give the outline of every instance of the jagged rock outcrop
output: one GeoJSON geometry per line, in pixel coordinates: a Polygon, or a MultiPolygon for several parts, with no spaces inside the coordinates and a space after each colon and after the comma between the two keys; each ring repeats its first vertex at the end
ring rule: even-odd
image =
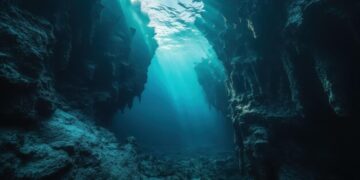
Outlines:
{"type": "Polygon", "coordinates": [[[241,171],[244,177],[259,179],[353,179],[359,178],[353,165],[356,163],[358,149],[353,141],[360,136],[356,131],[358,115],[360,82],[359,65],[359,31],[360,3],[355,1],[307,0],[286,1],[232,0],[228,1],[204,0],[205,10],[196,24],[211,42],[220,59],[223,63],[228,75],[228,90],[230,94],[231,114],[236,134],[241,171]]]}
{"type": "MultiPolygon", "coordinates": [[[[90,1],[64,1],[52,3],[45,1],[34,2],[30,1],[1,1],[1,14],[0,35],[2,40],[0,45],[1,69],[1,95],[2,101],[0,113],[8,118],[23,119],[39,119],[50,115],[59,104],[73,108],[81,109],[88,114],[92,113],[100,119],[110,118],[112,114],[118,110],[132,104],[133,98],[142,94],[147,77],[147,68],[154,52],[145,51],[139,56],[137,61],[130,60],[129,56],[137,51],[137,47],[131,50],[132,39],[137,30],[127,25],[124,16],[121,12],[121,8],[117,1],[105,1],[94,0],[90,1]]],[[[137,42],[137,44],[145,44],[145,42],[137,42]]]]}
{"type": "MultiPolygon", "coordinates": [[[[147,70],[154,51],[143,51],[136,60],[128,58],[132,53],[136,53],[140,48],[131,46],[137,30],[128,25],[117,1],[107,0],[53,1],[39,0],[41,1],[24,0],[10,1],[6,0],[0,2],[0,133],[0,177],[7,179],[45,179],[49,178],[86,179],[97,177],[101,179],[127,179],[133,177],[134,172],[138,172],[133,148],[128,145],[119,145],[111,133],[95,124],[95,120],[102,123],[107,120],[118,110],[132,104],[134,98],[142,93],[147,77],[147,70]]],[[[146,42],[137,42],[138,45],[146,42]]]]}
{"type": "MultiPolygon", "coordinates": [[[[137,49],[132,49],[131,44],[138,31],[127,24],[118,3],[114,0],[67,0],[61,1],[35,0],[2,0],[0,6],[0,176],[9,179],[83,178],[116,179],[172,178],[176,179],[197,178],[205,173],[204,178],[220,178],[227,169],[236,179],[232,161],[219,162],[202,160],[171,162],[158,161],[137,156],[134,140],[130,138],[127,144],[119,145],[111,134],[94,123],[93,118],[106,119],[117,110],[131,105],[133,98],[140,95],[146,81],[146,73],[153,51],[144,51],[147,42],[137,42],[137,49]],[[220,174],[215,172],[219,166],[225,167],[220,174]],[[202,167],[213,171],[203,172],[202,167]],[[138,48],[143,53],[136,53],[138,48]],[[169,164],[176,165],[171,169],[169,164]]],[[[204,0],[205,10],[196,24],[204,33],[213,46],[227,73],[227,87],[230,105],[230,113],[234,126],[240,169],[243,178],[254,179],[360,179],[357,170],[360,149],[356,141],[360,136],[358,131],[360,79],[359,69],[360,47],[360,3],[354,0],[343,1],[327,0],[230,0],[224,1],[204,0]]],[[[205,85],[205,90],[212,90],[213,86],[205,85]]]]}
{"type": "Polygon", "coordinates": [[[198,81],[202,87],[205,93],[207,101],[208,101],[210,108],[212,105],[215,109],[220,110],[225,116],[228,112],[228,94],[227,92],[225,80],[226,80],[224,71],[222,66],[217,63],[219,62],[212,61],[208,59],[203,59],[201,62],[196,64],[195,67],[195,71],[197,75],[198,81]]]}

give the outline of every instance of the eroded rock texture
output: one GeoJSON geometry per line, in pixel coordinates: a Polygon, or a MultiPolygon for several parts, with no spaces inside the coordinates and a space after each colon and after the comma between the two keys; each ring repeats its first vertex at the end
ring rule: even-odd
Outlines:
{"type": "Polygon", "coordinates": [[[167,179],[171,180],[194,179],[202,178],[205,179],[238,179],[239,175],[235,158],[232,158],[232,152],[230,155],[206,156],[180,158],[163,156],[161,158],[150,155],[140,153],[139,148],[134,137],[129,137],[125,143],[120,145],[113,134],[89,121],[80,112],[65,112],[61,110],[56,110],[50,119],[41,124],[40,129],[2,129],[0,132],[0,176],[4,179],[127,179],[167,179]]]}
{"type": "Polygon", "coordinates": [[[226,1],[205,0],[205,12],[197,24],[212,43],[227,72],[228,78],[227,86],[230,94],[231,114],[236,134],[241,171],[244,177],[259,179],[353,179],[359,178],[356,172],[356,162],[358,158],[358,143],[353,141],[359,137],[356,128],[359,124],[357,120],[358,116],[360,82],[359,67],[360,43],[359,38],[360,26],[360,3],[355,1],[309,0],[283,1],[277,0],[262,1],[258,0],[232,0],[226,1]]]}
{"type": "Polygon", "coordinates": [[[194,179],[237,179],[240,177],[238,172],[236,159],[231,154],[220,154],[216,156],[180,157],[169,157],[164,154],[161,158],[154,156],[141,153],[134,137],[129,137],[125,143],[119,144],[113,134],[90,121],[79,112],[65,112],[61,110],[56,110],[51,117],[42,123],[40,127],[36,129],[1,129],[0,134],[0,175],[2,179],[125,179],[167,179],[171,180],[194,179]]]}
{"type": "Polygon", "coordinates": [[[208,101],[210,108],[213,107],[220,111],[225,115],[227,115],[228,111],[228,95],[225,81],[226,79],[222,66],[218,64],[214,60],[212,61],[208,59],[202,59],[204,60],[195,65],[195,71],[197,75],[198,81],[202,87],[205,93],[207,101],[208,101]]]}
{"type": "Polygon", "coordinates": [[[94,119],[101,121],[109,120],[114,112],[131,104],[134,97],[139,96],[143,90],[146,80],[147,68],[154,52],[143,51],[139,58],[130,60],[129,56],[137,51],[137,47],[131,48],[132,40],[137,30],[128,26],[117,1],[84,0],[76,1],[68,0],[62,1],[32,0],[0,1],[0,157],[0,177],[7,179],[52,179],[56,178],[73,179],[128,179],[136,169],[134,151],[127,145],[119,145],[111,133],[95,124],[94,119]]]}
{"type": "Polygon", "coordinates": [[[136,159],[136,146],[130,142],[120,146],[114,136],[106,130],[97,126],[89,121],[79,113],[72,112],[68,113],[60,110],[56,110],[52,117],[42,124],[39,129],[24,130],[20,129],[2,129],[0,133],[0,145],[1,159],[0,174],[2,178],[9,179],[94,179],[100,179],[129,178],[133,173],[137,172],[134,164],[138,163],[136,159]]]}
{"type": "Polygon", "coordinates": [[[88,114],[92,113],[100,118],[109,118],[118,108],[123,108],[132,103],[134,97],[139,96],[143,90],[146,80],[147,68],[154,52],[143,52],[141,59],[136,62],[130,61],[128,57],[135,50],[131,50],[131,41],[137,30],[128,26],[125,21],[119,5],[116,1],[109,1],[104,4],[97,0],[90,1],[60,1],[56,2],[40,1],[31,1],[1,2],[0,29],[1,43],[0,47],[1,67],[1,113],[3,117],[18,119],[39,119],[50,115],[59,104],[82,110],[88,114]]]}

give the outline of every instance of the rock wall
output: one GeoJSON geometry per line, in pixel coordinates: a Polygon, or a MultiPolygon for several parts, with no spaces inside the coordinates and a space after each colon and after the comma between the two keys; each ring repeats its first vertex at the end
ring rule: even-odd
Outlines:
{"type": "Polygon", "coordinates": [[[210,108],[212,107],[218,110],[220,110],[225,116],[229,112],[228,109],[229,104],[228,103],[228,95],[225,82],[226,78],[222,66],[215,62],[204,58],[201,62],[196,64],[195,67],[195,71],[197,75],[198,81],[202,87],[205,93],[206,98],[210,108]]]}
{"type": "Polygon", "coordinates": [[[1,1],[1,14],[0,35],[2,40],[0,44],[1,66],[0,75],[1,95],[0,114],[9,118],[27,121],[49,116],[58,106],[80,109],[92,116],[105,119],[110,117],[115,111],[132,103],[134,97],[139,96],[143,90],[147,75],[147,68],[154,52],[143,52],[140,60],[134,62],[129,59],[130,54],[135,52],[139,49],[131,49],[132,38],[136,33],[136,29],[129,27],[126,23],[125,18],[121,12],[121,8],[117,1],[105,1],[112,4],[113,9],[107,8],[107,4],[103,5],[100,0],[92,0],[90,1],[63,1],[59,2],[37,1],[1,1]]]}
{"type": "Polygon", "coordinates": [[[226,1],[204,0],[205,10],[197,22],[197,25],[211,42],[220,59],[224,65],[228,76],[227,85],[230,96],[230,113],[236,133],[235,135],[241,171],[244,177],[259,179],[353,179],[359,178],[355,171],[358,147],[358,143],[354,142],[359,136],[357,132],[360,82],[359,67],[360,43],[359,39],[360,25],[360,3],[356,1],[308,0],[285,1],[277,0],[232,0],[226,1]]]}
{"type": "MultiPolygon", "coordinates": [[[[7,179],[44,179],[48,178],[83,179],[95,178],[106,179],[116,178],[125,179],[137,172],[134,151],[129,145],[119,145],[112,134],[95,123],[95,119],[103,124],[118,110],[132,104],[133,99],[142,93],[147,77],[147,69],[154,52],[131,46],[133,38],[136,34],[136,30],[128,25],[118,1],[82,0],[78,1],[66,0],[62,1],[32,0],[0,1],[0,157],[0,177],[7,179]],[[136,60],[128,58],[133,54],[141,49],[142,53],[136,60]]],[[[137,42],[138,45],[146,42],[137,42]]]]}

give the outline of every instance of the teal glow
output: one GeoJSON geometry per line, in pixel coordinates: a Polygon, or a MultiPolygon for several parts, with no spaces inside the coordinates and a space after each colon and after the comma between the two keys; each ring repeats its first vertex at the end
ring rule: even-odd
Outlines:
{"type": "MultiPolygon", "coordinates": [[[[152,44],[151,42],[153,38],[153,32],[149,31],[148,25],[147,24],[148,18],[146,14],[141,13],[140,1],[138,0],[137,1],[131,0],[118,0],[118,2],[122,8],[122,9],[127,25],[132,28],[136,29],[136,32],[134,37],[133,38],[133,42],[138,42],[140,41],[145,42],[146,46],[143,50],[148,52],[152,52],[156,49],[156,45],[152,44]]],[[[132,49],[136,49],[136,47],[137,43],[133,43],[133,45],[132,49]]]]}
{"type": "Polygon", "coordinates": [[[148,80],[141,98],[141,101],[135,102],[132,108],[127,110],[123,113],[119,113],[116,119],[120,119],[116,125],[124,136],[129,135],[133,135],[143,142],[140,143],[149,146],[155,146],[160,149],[172,151],[184,148],[196,149],[203,148],[209,148],[215,151],[221,148],[226,149],[232,146],[232,132],[221,113],[210,107],[205,97],[204,91],[198,81],[196,73],[194,68],[196,63],[201,62],[204,58],[209,59],[218,64],[219,68],[222,68],[212,47],[207,40],[194,24],[195,21],[203,7],[202,3],[189,0],[181,1],[185,4],[180,5],[175,1],[158,0],[160,1],[143,0],[141,1],[131,1],[136,6],[141,6],[142,13],[147,14],[150,20],[148,26],[154,28],[156,33],[155,39],[159,45],[157,49],[148,72],[148,80]],[[183,6],[192,7],[192,12],[183,6]]]}
{"type": "Polygon", "coordinates": [[[195,36],[189,37],[189,41],[184,41],[177,46],[165,47],[160,46],[156,53],[154,60],[160,65],[156,71],[161,72],[156,78],[163,84],[163,88],[167,90],[171,97],[175,106],[179,112],[184,111],[202,108],[203,111],[208,111],[208,106],[206,101],[204,98],[203,90],[197,80],[197,76],[194,69],[194,65],[206,57],[211,58],[217,58],[215,57],[208,57],[212,49],[207,42],[202,36],[197,35],[195,36]]]}

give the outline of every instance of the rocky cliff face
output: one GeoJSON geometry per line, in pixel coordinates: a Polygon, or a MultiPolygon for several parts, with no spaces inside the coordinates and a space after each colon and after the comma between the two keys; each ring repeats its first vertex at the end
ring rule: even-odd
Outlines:
{"type": "Polygon", "coordinates": [[[356,121],[358,117],[360,76],[358,71],[359,65],[360,3],[355,1],[307,0],[286,1],[274,0],[263,1],[253,0],[232,0],[224,2],[212,0],[205,0],[205,11],[197,24],[212,43],[220,59],[226,68],[228,79],[227,85],[230,95],[231,115],[235,130],[241,171],[244,176],[260,179],[340,179],[345,177],[352,179],[358,177],[352,165],[356,163],[357,152],[356,143],[352,141],[360,136],[355,128],[360,124],[356,121]]]}
{"type": "Polygon", "coordinates": [[[208,101],[210,108],[213,107],[218,110],[220,110],[225,116],[229,112],[228,109],[229,104],[228,103],[228,95],[225,81],[226,79],[222,66],[208,59],[203,59],[203,61],[195,65],[195,71],[197,75],[198,79],[198,81],[202,87],[205,93],[207,101],[208,101]]]}
{"type": "MultiPolygon", "coordinates": [[[[359,179],[357,168],[359,147],[356,141],[360,136],[358,132],[360,79],[359,69],[360,47],[360,3],[354,0],[343,1],[327,0],[233,0],[222,1],[204,0],[205,10],[197,25],[211,42],[226,70],[227,76],[226,87],[229,95],[230,113],[234,126],[240,168],[243,178],[256,179],[359,179]]],[[[138,160],[133,139],[121,146],[107,130],[99,127],[92,119],[106,119],[117,110],[131,105],[133,98],[140,95],[144,87],[147,70],[153,51],[144,51],[142,42],[138,42],[140,53],[130,47],[137,30],[128,26],[118,4],[110,0],[49,1],[45,0],[2,0],[0,7],[0,176],[8,179],[85,178],[118,179],[161,177],[173,177],[178,168],[169,173],[164,164],[138,160]]],[[[228,103],[221,100],[227,97],[216,97],[222,90],[220,84],[205,84],[218,78],[206,64],[200,64],[197,68],[200,81],[208,93],[210,103],[221,109],[228,103]]],[[[193,169],[185,169],[174,178],[192,178],[193,169]]],[[[229,170],[237,176],[230,163],[229,170]]]]}
{"type": "Polygon", "coordinates": [[[128,58],[131,52],[131,42],[136,30],[127,25],[121,12],[121,7],[116,7],[116,1],[112,2],[116,9],[108,9],[97,0],[91,1],[65,1],[53,3],[46,1],[35,2],[29,1],[10,1],[1,3],[1,17],[0,32],[2,41],[0,46],[1,64],[1,99],[5,99],[1,103],[1,112],[2,116],[19,120],[29,119],[34,120],[49,116],[58,106],[81,109],[88,114],[92,113],[99,118],[107,118],[119,108],[123,108],[132,103],[134,97],[139,96],[143,89],[143,85],[146,81],[147,68],[154,52],[144,52],[141,61],[131,62],[128,58]]]}
{"type": "MultiPolygon", "coordinates": [[[[93,120],[107,120],[114,112],[131,104],[134,97],[139,96],[143,90],[146,80],[147,68],[154,52],[143,51],[136,62],[128,57],[137,51],[136,47],[131,49],[132,38],[136,33],[136,29],[128,26],[122,13],[117,1],[84,0],[78,1],[50,1],[42,0],[38,1],[20,0],[17,1],[0,1],[0,8],[0,149],[1,155],[0,176],[10,179],[73,178],[89,178],[95,175],[100,178],[106,179],[118,177],[126,177],[132,174],[130,170],[126,173],[126,166],[135,171],[130,165],[134,158],[132,150],[127,150],[117,144],[116,139],[106,130],[97,126],[93,120]]],[[[136,42],[140,44],[145,42],[136,42]]]]}

